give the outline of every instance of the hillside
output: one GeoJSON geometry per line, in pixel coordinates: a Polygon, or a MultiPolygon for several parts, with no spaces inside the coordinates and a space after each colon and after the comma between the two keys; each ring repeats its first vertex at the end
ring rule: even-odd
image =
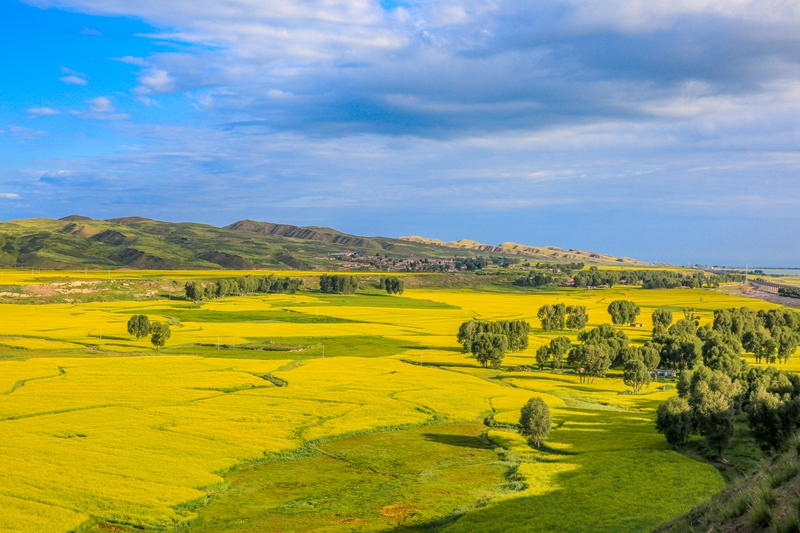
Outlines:
{"type": "Polygon", "coordinates": [[[518,255],[552,261],[578,261],[592,263],[629,265],[644,265],[645,263],[626,257],[619,257],[587,251],[572,249],[566,250],[556,247],[535,247],[509,242],[505,242],[499,245],[488,245],[466,239],[450,242],[416,236],[398,237],[398,239],[406,241],[468,250],[489,252],[493,254],[504,253],[508,255],[518,255]]]}
{"type": "Polygon", "coordinates": [[[255,268],[335,270],[348,267],[348,261],[330,254],[356,252],[363,257],[387,256],[394,260],[450,258],[454,256],[496,256],[503,252],[530,260],[545,261],[576,260],[592,263],[642,264],[630,259],[572,250],[564,251],[557,248],[537,248],[505,243],[500,246],[489,246],[464,240],[453,243],[417,238],[362,237],[323,227],[307,227],[243,220],[222,228],[204,224],[163,222],[140,217],[131,217],[100,220],[75,215],[56,220],[42,218],[0,222],[0,267],[21,267],[51,269],[71,268],[200,269],[248,269],[255,268]]]}
{"type": "Polygon", "coordinates": [[[800,531],[800,502],[798,490],[798,458],[800,454],[800,437],[794,437],[790,442],[788,451],[763,464],[759,470],[737,480],[730,488],[715,495],[708,501],[696,507],[689,513],[658,529],[654,533],[713,532],[753,533],[761,531],[770,531],[790,533],[800,531]]]}

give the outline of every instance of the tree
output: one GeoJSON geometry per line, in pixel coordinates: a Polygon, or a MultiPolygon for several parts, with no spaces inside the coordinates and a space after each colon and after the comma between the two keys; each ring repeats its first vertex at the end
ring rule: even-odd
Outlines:
{"type": "Polygon", "coordinates": [[[388,276],[381,279],[380,283],[380,287],[385,290],[389,294],[395,294],[402,295],[404,291],[404,281],[402,278],[395,276],[388,276]]]}
{"type": "Polygon", "coordinates": [[[585,360],[586,370],[590,377],[590,382],[594,382],[597,377],[603,377],[611,366],[612,361],[607,351],[600,346],[586,345],[587,348],[585,360]]]}
{"type": "Polygon", "coordinates": [[[578,334],[578,340],[584,343],[604,347],[613,362],[620,362],[623,351],[628,345],[629,339],[622,331],[618,330],[609,324],[603,324],[590,330],[584,331],[578,334]]]}
{"type": "Polygon", "coordinates": [[[551,339],[549,349],[550,354],[553,359],[553,369],[557,366],[563,367],[563,359],[564,357],[571,347],[570,339],[562,336],[551,339]]]}
{"type": "Polygon", "coordinates": [[[777,338],[777,356],[780,361],[785,364],[788,360],[796,351],[800,342],[800,334],[793,331],[787,326],[783,326],[774,328],[773,338],[777,338]]]}
{"type": "Polygon", "coordinates": [[[588,321],[588,317],[586,307],[576,305],[566,307],[567,316],[566,323],[567,328],[573,331],[578,331],[583,329],[586,325],[588,321]]]}
{"type": "Polygon", "coordinates": [[[672,397],[666,402],[660,405],[657,411],[656,428],[658,432],[663,434],[669,444],[676,447],[689,441],[694,428],[693,411],[686,399],[678,397],[672,397]]]}
{"type": "Polygon", "coordinates": [[[642,356],[642,360],[648,370],[651,371],[657,369],[660,363],[660,357],[659,350],[654,347],[653,345],[648,342],[648,343],[641,347],[640,348],[640,352],[642,356]]]}
{"type": "Polygon", "coordinates": [[[672,324],[673,318],[672,312],[666,309],[657,309],[653,312],[652,316],[653,328],[660,326],[666,329],[672,324]]]}
{"type": "Polygon", "coordinates": [[[539,366],[540,370],[544,370],[544,365],[549,361],[551,353],[550,354],[550,349],[548,345],[542,345],[537,349],[536,354],[536,361],[539,366]]]}
{"type": "Polygon", "coordinates": [[[691,369],[701,360],[703,343],[698,337],[691,335],[684,335],[678,337],[668,336],[658,341],[662,341],[661,346],[661,360],[669,364],[673,368],[677,368],[682,370],[691,369]]]}
{"type": "Polygon", "coordinates": [[[479,332],[479,321],[473,320],[468,320],[470,321],[463,322],[459,328],[457,335],[457,341],[462,345],[464,353],[470,352],[475,335],[479,332]]]}
{"type": "Polygon", "coordinates": [[[562,330],[565,326],[566,306],[562,303],[554,305],[546,304],[539,308],[537,315],[540,321],[543,330],[546,331],[562,330]]]}
{"type": "Polygon", "coordinates": [[[322,293],[345,294],[352,294],[359,288],[360,278],[356,276],[346,275],[331,275],[323,274],[320,278],[320,289],[322,293]]]}
{"type": "Polygon", "coordinates": [[[137,342],[141,338],[150,334],[151,328],[151,323],[146,315],[134,315],[129,319],[127,327],[128,329],[128,333],[136,337],[137,342]]]}
{"type": "Polygon", "coordinates": [[[734,435],[734,410],[730,401],[720,391],[710,391],[702,400],[695,409],[698,430],[704,435],[710,447],[716,450],[720,456],[727,445],[734,435]]]}
{"type": "Polygon", "coordinates": [[[640,313],[640,307],[633,302],[625,300],[615,300],[609,304],[608,311],[611,316],[613,324],[619,325],[632,324],[640,313]]]}
{"type": "Polygon", "coordinates": [[[199,282],[195,281],[190,281],[185,284],[185,293],[187,298],[191,300],[196,302],[204,298],[205,294],[203,286],[199,282]]]}
{"type": "Polygon", "coordinates": [[[171,335],[171,331],[169,325],[165,323],[156,322],[151,325],[151,342],[156,348],[158,350],[164,346],[171,335]]]}
{"type": "Polygon", "coordinates": [[[643,361],[639,359],[633,359],[625,364],[623,378],[624,383],[632,388],[634,394],[638,394],[643,387],[647,387],[651,381],[651,377],[649,372],[643,361]]]}
{"type": "Polygon", "coordinates": [[[569,351],[568,362],[576,367],[581,382],[593,382],[597,377],[604,376],[611,365],[611,360],[607,352],[607,348],[592,344],[583,344],[574,347],[569,351]]]}
{"type": "Polygon", "coordinates": [[[504,357],[507,347],[507,339],[505,335],[489,333],[479,333],[475,338],[471,348],[473,354],[479,362],[484,368],[488,366],[495,368],[499,367],[504,357]]]}
{"type": "Polygon", "coordinates": [[[520,433],[529,438],[529,442],[539,448],[542,441],[548,436],[552,426],[552,420],[549,408],[545,402],[539,397],[532,397],[522,408],[519,423],[520,433]]]}

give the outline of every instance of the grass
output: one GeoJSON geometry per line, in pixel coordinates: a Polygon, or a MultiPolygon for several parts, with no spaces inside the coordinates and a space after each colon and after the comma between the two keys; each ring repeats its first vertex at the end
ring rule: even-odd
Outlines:
{"type": "Polygon", "coordinates": [[[383,531],[401,526],[411,530],[443,517],[463,513],[479,502],[506,495],[502,487],[509,467],[499,459],[492,443],[482,436],[485,429],[480,423],[461,422],[422,426],[398,431],[382,432],[331,441],[311,447],[312,454],[286,460],[265,462],[240,469],[228,476],[230,489],[213,496],[209,504],[201,510],[192,530],[199,532],[236,532],[262,530],[290,532],[315,531],[383,531]]]}
{"type": "MultiPolygon", "coordinates": [[[[454,289],[412,289],[400,297],[369,293],[341,297],[314,292],[221,299],[197,305],[144,299],[64,304],[0,305],[0,479],[0,529],[68,531],[81,523],[155,530],[215,523],[235,529],[238,513],[255,524],[284,524],[276,530],[306,530],[312,523],[331,531],[361,529],[502,531],[521,528],[531,531],[647,531],[682,514],[723,486],[723,478],[713,467],[673,452],[653,429],[654,408],[675,392],[652,387],[632,396],[619,378],[611,377],[584,385],[572,374],[510,371],[518,365],[535,365],[535,349],[558,334],[541,332],[535,313],[544,302],[587,305],[591,328],[609,320],[605,308],[612,299],[633,299],[643,308],[642,323],[657,307],[695,307],[706,324],[715,309],[743,305],[765,309],[773,305],[705,290],[644,291],[635,287],[593,291],[565,289],[515,292],[454,289]],[[491,320],[521,318],[534,324],[527,351],[508,354],[501,370],[481,369],[455,345],[457,325],[473,317],[491,320]],[[492,447],[471,448],[457,443],[482,441],[480,423],[490,417],[498,424],[515,424],[521,405],[537,394],[551,406],[556,427],[542,452],[531,451],[514,432],[491,428],[492,447]],[[142,312],[154,320],[178,319],[165,351],[155,352],[146,340],[135,341],[126,332],[127,317],[142,312]]],[[[624,328],[636,343],[645,341],[649,328],[624,328]]]]}

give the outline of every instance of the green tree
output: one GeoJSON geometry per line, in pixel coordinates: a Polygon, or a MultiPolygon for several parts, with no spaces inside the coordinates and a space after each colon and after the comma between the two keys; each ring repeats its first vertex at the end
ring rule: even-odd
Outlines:
{"type": "Polygon", "coordinates": [[[550,342],[549,351],[553,359],[553,369],[558,366],[563,369],[563,359],[571,347],[571,343],[568,337],[561,336],[553,338],[550,342]]]}
{"type": "Polygon", "coordinates": [[[389,294],[395,294],[402,295],[404,291],[404,281],[402,278],[395,276],[388,276],[381,279],[380,286],[383,289],[389,294]]]}
{"type": "Polygon", "coordinates": [[[164,346],[171,335],[171,331],[168,324],[159,322],[154,322],[151,327],[151,342],[159,351],[164,346]]]}
{"type": "Polygon", "coordinates": [[[627,362],[624,366],[623,380],[625,384],[632,388],[634,394],[638,394],[643,387],[647,387],[651,381],[651,377],[649,372],[643,361],[640,359],[634,359],[627,362]]]}
{"type": "Polygon", "coordinates": [[[475,335],[479,332],[479,321],[475,320],[468,320],[470,321],[463,322],[459,328],[457,335],[457,342],[462,345],[463,351],[465,353],[470,352],[475,335]]]}
{"type": "Polygon", "coordinates": [[[673,318],[672,312],[666,309],[660,309],[655,310],[652,315],[653,328],[655,328],[659,326],[663,327],[665,330],[672,324],[673,318]]]}
{"type": "Polygon", "coordinates": [[[603,347],[611,358],[612,362],[620,363],[623,351],[628,345],[629,339],[622,331],[618,330],[609,324],[603,324],[593,329],[584,331],[578,334],[578,340],[586,344],[590,344],[603,347]]]}
{"type": "Polygon", "coordinates": [[[640,307],[633,302],[625,300],[615,300],[610,303],[608,307],[608,311],[611,316],[613,324],[619,325],[632,324],[640,313],[640,307]]]}
{"type": "Polygon", "coordinates": [[[773,331],[772,337],[777,339],[777,358],[785,365],[788,360],[796,351],[800,342],[800,334],[791,330],[791,328],[787,326],[783,326],[781,327],[776,327],[773,331]]]}
{"type": "Polygon", "coordinates": [[[191,300],[196,302],[204,299],[205,294],[203,286],[199,282],[195,281],[190,281],[185,284],[185,293],[187,298],[191,300]]]}
{"type": "Polygon", "coordinates": [[[588,321],[588,315],[585,306],[575,305],[566,307],[567,316],[566,323],[567,328],[573,331],[578,331],[583,329],[586,325],[588,321]]]}
{"type": "Polygon", "coordinates": [[[552,425],[552,420],[549,408],[545,402],[539,397],[532,397],[522,408],[519,423],[520,433],[529,438],[529,442],[539,448],[541,445],[542,440],[546,439],[550,432],[552,425]]]}
{"type": "Polygon", "coordinates": [[[540,370],[544,370],[544,366],[549,360],[551,355],[550,351],[550,347],[547,345],[542,345],[537,349],[536,354],[536,361],[539,366],[540,370]]]}
{"type": "Polygon", "coordinates": [[[651,371],[657,369],[660,363],[660,355],[659,350],[650,343],[646,343],[644,346],[640,347],[640,352],[642,357],[642,361],[645,365],[648,370],[651,371]]]}
{"type": "Polygon", "coordinates": [[[720,456],[734,435],[734,410],[730,400],[720,392],[713,391],[705,396],[695,409],[695,414],[699,431],[706,439],[710,447],[716,450],[720,456]]]}
{"type": "Polygon", "coordinates": [[[507,347],[507,340],[506,335],[489,333],[480,333],[476,335],[471,347],[472,352],[478,361],[484,368],[488,366],[495,368],[499,367],[504,357],[507,347]]]}
{"type": "Polygon", "coordinates": [[[678,397],[672,397],[666,402],[662,404],[658,407],[656,420],[656,428],[658,432],[663,434],[669,444],[676,447],[689,441],[694,428],[693,411],[686,399],[678,397]]]}
{"type": "Polygon", "coordinates": [[[536,312],[536,316],[541,324],[544,331],[554,331],[558,329],[558,311],[555,305],[545,304],[536,312]]]}
{"type": "Polygon", "coordinates": [[[137,342],[141,338],[150,334],[151,328],[151,323],[146,315],[134,315],[129,320],[127,326],[128,333],[136,337],[137,342]]]}

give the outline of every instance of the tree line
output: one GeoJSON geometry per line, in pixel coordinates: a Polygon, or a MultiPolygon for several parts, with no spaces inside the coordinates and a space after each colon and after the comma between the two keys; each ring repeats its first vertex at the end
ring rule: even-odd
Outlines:
{"type": "Polygon", "coordinates": [[[462,346],[464,353],[471,352],[483,367],[489,366],[496,368],[500,366],[507,350],[518,351],[525,350],[528,346],[528,337],[531,328],[528,322],[521,320],[482,321],[478,320],[469,320],[460,325],[457,335],[457,340],[462,346]]]}
{"type": "Polygon", "coordinates": [[[186,297],[191,300],[198,301],[223,297],[243,295],[258,293],[285,293],[294,294],[302,285],[302,280],[298,278],[278,277],[271,275],[263,277],[246,276],[237,278],[223,279],[202,283],[198,281],[189,281],[184,286],[186,297]]]}
{"type": "Polygon", "coordinates": [[[152,344],[158,350],[163,347],[171,336],[171,330],[168,323],[154,322],[150,322],[149,318],[145,315],[134,315],[129,319],[127,327],[128,333],[136,337],[137,342],[141,338],[149,336],[152,344]]]}
{"type": "MultiPolygon", "coordinates": [[[[634,285],[641,284],[644,289],[658,289],[683,287],[696,288],[717,288],[722,283],[732,281],[744,281],[744,276],[737,274],[710,274],[703,272],[684,273],[665,270],[601,270],[593,266],[586,270],[579,270],[573,273],[569,270],[554,269],[546,272],[529,272],[526,276],[518,278],[513,282],[516,286],[531,287],[538,287],[550,285],[563,285],[567,284],[571,275],[574,287],[580,288],[597,287],[612,287],[619,284],[634,285]]],[[[571,264],[561,265],[567,267],[571,264]]]]}
{"type": "Polygon", "coordinates": [[[567,328],[573,331],[577,331],[583,329],[588,321],[588,314],[585,306],[572,305],[568,306],[562,303],[556,304],[546,304],[540,307],[537,312],[537,317],[540,321],[541,326],[544,331],[559,331],[567,328]]]}
{"type": "Polygon", "coordinates": [[[789,297],[800,298],[800,288],[792,287],[782,287],[778,289],[778,294],[789,297]]]}
{"type": "Polygon", "coordinates": [[[360,278],[357,276],[345,275],[331,275],[323,274],[320,278],[319,284],[321,292],[335,294],[353,294],[359,288],[360,282],[360,278]]]}
{"type": "Polygon", "coordinates": [[[379,283],[379,287],[384,290],[389,294],[395,294],[402,295],[404,291],[405,284],[403,279],[399,277],[395,276],[382,277],[379,283]]]}
{"type": "Polygon", "coordinates": [[[660,406],[657,413],[657,430],[664,434],[669,443],[677,446],[686,443],[694,433],[704,436],[709,446],[721,455],[733,437],[735,415],[744,413],[753,436],[765,450],[779,450],[790,434],[800,428],[800,378],[793,374],[770,367],[753,369],[741,356],[744,350],[753,353],[758,362],[786,362],[795,352],[800,342],[800,314],[786,309],[773,309],[756,312],[747,308],[731,308],[714,311],[713,324],[697,327],[698,319],[691,310],[684,310],[684,317],[671,325],[671,313],[664,311],[654,316],[653,346],[661,346],[661,356],[667,355],[667,363],[682,369],[678,385],[678,395],[660,406]]]}

